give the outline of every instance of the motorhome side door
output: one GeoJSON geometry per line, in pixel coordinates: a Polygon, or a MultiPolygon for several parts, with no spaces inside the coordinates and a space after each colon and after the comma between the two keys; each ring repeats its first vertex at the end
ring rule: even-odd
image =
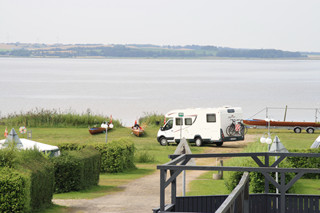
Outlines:
{"type": "Polygon", "coordinates": [[[204,134],[206,139],[214,140],[218,140],[220,137],[220,131],[218,123],[218,119],[217,113],[207,113],[206,116],[206,123],[205,134],[204,134]]]}

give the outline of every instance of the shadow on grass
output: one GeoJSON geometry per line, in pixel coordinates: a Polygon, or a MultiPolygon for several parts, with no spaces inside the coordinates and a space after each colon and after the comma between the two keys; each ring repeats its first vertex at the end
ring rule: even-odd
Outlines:
{"type": "Polygon", "coordinates": [[[115,186],[111,186],[99,185],[98,186],[94,186],[84,190],[72,192],[58,194],[54,194],[53,198],[56,199],[91,199],[103,196],[109,193],[121,191],[123,190],[123,188],[115,186]]]}
{"type": "Polygon", "coordinates": [[[53,204],[51,205],[47,208],[42,210],[35,211],[34,213],[68,213],[70,212],[67,207],[63,206],[55,205],[57,204],[53,204]]]}
{"type": "Polygon", "coordinates": [[[109,173],[100,174],[100,178],[99,185],[91,187],[88,189],[66,193],[54,194],[53,198],[56,199],[91,199],[99,197],[116,192],[122,191],[126,188],[122,185],[124,185],[135,179],[139,178],[152,173],[156,169],[148,168],[150,166],[143,164],[143,168],[133,169],[120,173],[109,174],[109,173]]]}

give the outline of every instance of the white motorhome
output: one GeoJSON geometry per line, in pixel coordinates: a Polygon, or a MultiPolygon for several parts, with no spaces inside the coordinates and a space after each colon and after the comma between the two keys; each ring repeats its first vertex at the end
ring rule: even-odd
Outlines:
{"type": "Polygon", "coordinates": [[[219,108],[196,108],[172,110],[165,115],[167,122],[160,129],[157,135],[157,139],[160,144],[164,146],[171,142],[179,143],[181,137],[186,138],[189,142],[194,143],[198,146],[200,146],[204,143],[212,143],[222,147],[224,141],[233,141],[244,140],[245,127],[242,123],[242,109],[239,107],[221,107],[219,108]]]}

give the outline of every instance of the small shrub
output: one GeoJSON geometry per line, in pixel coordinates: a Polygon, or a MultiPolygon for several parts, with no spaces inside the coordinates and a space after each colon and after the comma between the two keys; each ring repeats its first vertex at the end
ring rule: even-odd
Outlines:
{"type": "MultiPolygon", "coordinates": [[[[250,191],[253,193],[264,193],[265,191],[265,179],[263,174],[258,172],[250,172],[250,191]]],[[[243,174],[243,172],[229,172],[229,174],[225,179],[225,184],[227,188],[230,192],[237,186],[243,174]]],[[[258,165],[250,158],[235,158],[230,161],[229,167],[230,166],[252,167],[258,167],[258,165]]],[[[286,185],[295,175],[294,173],[286,173],[285,178],[286,185]]],[[[284,162],[280,163],[279,167],[284,168],[289,168],[291,167],[289,163],[284,161],[284,162]]],[[[276,191],[275,187],[270,183],[269,184],[269,192],[271,193],[275,193],[276,191]]],[[[294,192],[294,187],[291,187],[289,190],[290,194],[294,192]]],[[[275,179],[275,172],[270,175],[275,179]]],[[[279,175],[279,181],[280,179],[280,173],[279,175]]]]}
{"type": "Polygon", "coordinates": [[[96,144],[95,147],[101,154],[101,172],[105,172],[112,173],[122,172],[128,169],[135,168],[134,161],[134,144],[131,142],[130,142],[123,139],[119,140],[113,141],[112,142],[105,144],[96,144]]]}
{"type": "Polygon", "coordinates": [[[155,160],[154,156],[150,155],[148,152],[144,151],[143,152],[139,152],[135,158],[135,161],[139,163],[151,163],[155,162],[155,160]]]}
{"type": "Polygon", "coordinates": [[[69,143],[62,143],[64,144],[59,144],[58,146],[60,151],[62,152],[64,151],[68,151],[81,150],[86,147],[88,146],[85,144],[69,143]]]}
{"type": "Polygon", "coordinates": [[[7,147],[9,148],[1,149],[0,150],[0,167],[8,167],[12,168],[16,166],[17,160],[17,150],[13,147],[7,147]]]}
{"type": "MultiPolygon", "coordinates": [[[[287,157],[286,160],[290,164],[292,168],[320,168],[320,158],[318,157],[287,157]]],[[[308,153],[320,153],[320,148],[316,148],[318,149],[295,149],[289,150],[289,152],[308,153]]],[[[318,179],[320,178],[320,174],[319,173],[315,173],[313,174],[306,174],[303,176],[304,178],[313,179],[318,179]]]]}

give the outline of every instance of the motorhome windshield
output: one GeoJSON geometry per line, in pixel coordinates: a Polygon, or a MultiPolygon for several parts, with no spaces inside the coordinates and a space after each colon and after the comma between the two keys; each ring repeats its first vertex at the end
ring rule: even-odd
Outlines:
{"type": "Polygon", "coordinates": [[[173,126],[173,120],[172,119],[168,120],[168,121],[163,128],[164,132],[166,130],[170,130],[173,126]]]}

